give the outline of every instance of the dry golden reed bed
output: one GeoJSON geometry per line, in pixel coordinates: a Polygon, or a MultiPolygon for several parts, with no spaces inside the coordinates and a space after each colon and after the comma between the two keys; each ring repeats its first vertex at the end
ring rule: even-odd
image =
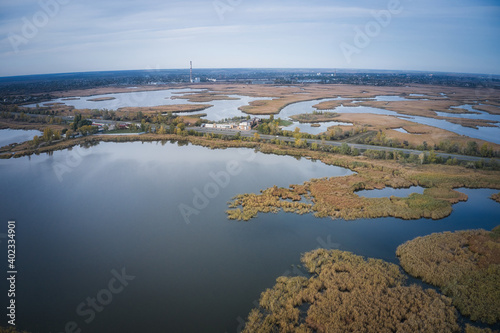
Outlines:
{"type": "Polygon", "coordinates": [[[360,157],[350,157],[311,151],[304,152],[293,148],[279,148],[262,145],[260,151],[286,155],[308,156],[328,164],[348,168],[357,173],[349,176],[310,180],[300,185],[292,185],[288,188],[272,187],[264,190],[259,194],[242,194],[237,196],[229,203],[228,218],[236,220],[248,220],[256,216],[259,212],[264,213],[283,211],[301,214],[313,212],[317,217],[326,217],[348,219],[385,217],[390,216],[405,219],[418,219],[422,217],[436,219],[444,218],[452,213],[452,204],[467,200],[467,196],[453,189],[459,187],[500,189],[500,172],[472,170],[457,166],[433,165],[405,165],[392,161],[375,161],[360,157]],[[411,186],[421,186],[426,188],[423,194],[414,193],[405,198],[394,197],[384,198],[368,198],[357,196],[356,191],[366,189],[381,189],[387,186],[394,188],[407,188],[411,186]],[[312,198],[312,203],[299,202],[304,198],[312,198]]]}
{"type": "Polygon", "coordinates": [[[274,288],[265,290],[261,295],[258,308],[253,309],[250,313],[243,332],[249,333],[280,332],[414,332],[459,332],[456,311],[451,304],[451,300],[430,289],[424,290],[417,285],[404,286],[405,277],[401,272],[397,265],[374,259],[366,259],[348,252],[319,249],[303,255],[302,261],[312,277],[279,277],[274,288]]]}
{"type": "Polygon", "coordinates": [[[441,288],[444,294],[452,298],[454,304],[462,314],[469,316],[473,320],[479,320],[493,325],[500,320],[500,225],[491,231],[477,230],[437,233],[417,238],[399,246],[396,253],[400,259],[401,265],[409,274],[441,288]]]}

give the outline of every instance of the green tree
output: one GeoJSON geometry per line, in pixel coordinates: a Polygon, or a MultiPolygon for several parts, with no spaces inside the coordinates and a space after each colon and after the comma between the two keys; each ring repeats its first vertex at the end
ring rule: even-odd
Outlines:
{"type": "Polygon", "coordinates": [[[437,163],[438,159],[438,158],[434,150],[431,150],[428,157],[428,162],[432,164],[433,164],[437,163]]]}
{"type": "Polygon", "coordinates": [[[181,130],[179,131],[183,131],[184,130],[186,126],[185,123],[181,122],[177,124],[177,128],[181,130]]]}
{"type": "Polygon", "coordinates": [[[264,123],[260,124],[257,128],[258,132],[262,134],[270,134],[270,129],[267,123],[264,123]]]}
{"type": "Polygon", "coordinates": [[[344,142],[344,144],[343,142],[340,148],[340,153],[344,155],[350,155],[351,153],[351,148],[348,144],[344,142]]]}
{"type": "Polygon", "coordinates": [[[301,138],[296,138],[295,141],[294,146],[297,148],[302,148],[306,146],[306,142],[305,144],[304,140],[300,139],[301,138]]]}
{"type": "Polygon", "coordinates": [[[480,153],[482,157],[493,157],[490,155],[490,151],[487,144],[485,143],[481,146],[480,151],[480,153]]]}
{"type": "Polygon", "coordinates": [[[157,132],[159,134],[164,135],[162,134],[167,134],[167,131],[163,125],[162,124],[157,132]]]}
{"type": "Polygon", "coordinates": [[[97,129],[98,130],[96,126],[86,125],[85,125],[81,127],[80,126],[79,130],[81,134],[85,136],[91,134],[97,133],[97,129]]]}
{"type": "Polygon", "coordinates": [[[465,150],[465,154],[470,155],[477,155],[478,151],[478,146],[477,142],[473,141],[468,141],[465,150]]]}
{"type": "Polygon", "coordinates": [[[53,136],[53,132],[51,128],[48,127],[44,129],[43,135],[42,137],[43,141],[50,142],[52,140],[53,136]]]}

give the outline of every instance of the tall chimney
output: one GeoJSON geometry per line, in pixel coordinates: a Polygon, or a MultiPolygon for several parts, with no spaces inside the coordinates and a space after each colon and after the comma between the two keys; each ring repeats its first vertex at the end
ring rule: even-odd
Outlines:
{"type": "Polygon", "coordinates": [[[192,61],[190,61],[190,83],[193,83],[192,72],[192,61]]]}

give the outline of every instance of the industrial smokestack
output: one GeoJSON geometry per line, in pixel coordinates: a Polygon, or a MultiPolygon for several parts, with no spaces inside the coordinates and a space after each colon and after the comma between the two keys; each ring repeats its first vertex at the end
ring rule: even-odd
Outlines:
{"type": "Polygon", "coordinates": [[[193,83],[192,72],[192,61],[190,61],[190,83],[193,83]]]}

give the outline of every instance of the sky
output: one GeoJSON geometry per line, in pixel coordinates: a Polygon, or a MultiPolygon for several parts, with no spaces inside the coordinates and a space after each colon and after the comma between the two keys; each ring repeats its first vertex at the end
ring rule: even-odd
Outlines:
{"type": "Polygon", "coordinates": [[[38,0],[0,0],[0,76],[114,70],[187,68],[191,59],[195,68],[340,68],[431,71],[492,74],[500,74],[500,0],[229,0],[38,0]]]}

